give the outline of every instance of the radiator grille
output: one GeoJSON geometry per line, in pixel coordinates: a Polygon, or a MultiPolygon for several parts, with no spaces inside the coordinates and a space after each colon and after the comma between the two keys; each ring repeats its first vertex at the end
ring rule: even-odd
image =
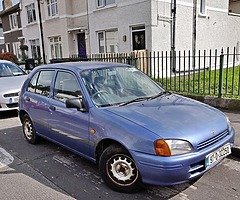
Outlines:
{"type": "Polygon", "coordinates": [[[209,146],[217,142],[226,137],[229,133],[228,129],[224,131],[219,134],[218,134],[211,138],[203,142],[198,144],[197,147],[198,150],[200,150],[209,146]]]}

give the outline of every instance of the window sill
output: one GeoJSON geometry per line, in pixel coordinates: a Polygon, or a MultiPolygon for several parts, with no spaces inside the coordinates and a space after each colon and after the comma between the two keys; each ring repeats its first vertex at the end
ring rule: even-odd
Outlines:
{"type": "Polygon", "coordinates": [[[16,28],[12,28],[8,31],[17,31],[21,29],[17,27],[16,28]]]}
{"type": "Polygon", "coordinates": [[[37,22],[36,21],[26,24],[26,26],[32,26],[37,24],[37,22]]]}
{"type": "Polygon", "coordinates": [[[229,12],[229,15],[233,16],[240,17],[240,13],[238,14],[239,13],[235,13],[229,12]]]}
{"type": "Polygon", "coordinates": [[[56,16],[48,16],[45,21],[49,21],[57,19],[59,19],[59,15],[54,15],[56,16]]]}
{"type": "Polygon", "coordinates": [[[205,14],[199,13],[198,16],[200,18],[208,18],[207,14],[205,14]]]}
{"type": "Polygon", "coordinates": [[[108,9],[109,9],[117,7],[117,4],[115,3],[113,4],[112,4],[105,6],[98,7],[94,10],[92,11],[95,12],[103,10],[108,9]]]}

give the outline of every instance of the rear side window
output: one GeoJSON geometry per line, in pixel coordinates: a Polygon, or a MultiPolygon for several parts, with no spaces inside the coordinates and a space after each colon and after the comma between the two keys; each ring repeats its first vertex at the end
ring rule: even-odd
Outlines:
{"type": "Polygon", "coordinates": [[[74,75],[70,74],[72,73],[64,72],[61,71],[57,73],[57,75],[54,88],[54,99],[64,102],[68,99],[79,97],[83,96],[82,95],[77,81],[74,75]]]}
{"type": "Polygon", "coordinates": [[[45,70],[47,71],[41,71],[40,73],[37,81],[35,93],[48,97],[49,96],[51,83],[54,73],[54,71],[49,71],[45,70]]]}
{"type": "Polygon", "coordinates": [[[37,79],[39,75],[39,72],[37,72],[32,78],[30,82],[29,83],[27,91],[34,93],[35,93],[36,87],[37,79]]]}

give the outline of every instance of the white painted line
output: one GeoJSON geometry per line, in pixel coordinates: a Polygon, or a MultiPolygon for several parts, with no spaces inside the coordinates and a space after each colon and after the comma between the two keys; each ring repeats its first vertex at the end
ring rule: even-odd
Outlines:
{"type": "Polygon", "coordinates": [[[5,149],[1,148],[0,149],[0,169],[9,165],[14,161],[14,159],[5,149]]]}

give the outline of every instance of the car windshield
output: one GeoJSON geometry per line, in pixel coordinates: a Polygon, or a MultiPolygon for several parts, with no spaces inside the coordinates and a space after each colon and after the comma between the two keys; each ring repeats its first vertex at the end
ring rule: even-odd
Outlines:
{"type": "Polygon", "coordinates": [[[97,69],[93,69],[85,70],[81,72],[81,77],[83,81],[94,104],[98,107],[103,107],[115,105],[125,105],[133,102],[146,100],[164,92],[164,90],[156,83],[152,80],[146,75],[140,71],[133,67],[124,67],[120,66],[118,67],[113,67],[97,69]]]}
{"type": "Polygon", "coordinates": [[[0,79],[1,77],[5,77],[18,76],[23,75],[26,73],[23,70],[14,64],[10,63],[0,63],[0,79]]]}

